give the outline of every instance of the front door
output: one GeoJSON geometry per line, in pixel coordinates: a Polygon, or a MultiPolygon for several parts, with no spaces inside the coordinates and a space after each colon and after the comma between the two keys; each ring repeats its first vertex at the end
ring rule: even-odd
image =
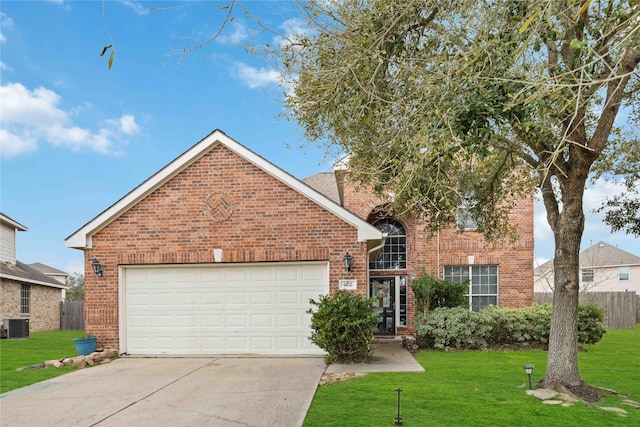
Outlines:
{"type": "Polygon", "coordinates": [[[374,334],[381,335],[395,335],[396,331],[396,315],[395,311],[396,281],[396,277],[379,277],[370,279],[370,296],[379,300],[374,303],[374,309],[378,316],[377,326],[374,330],[374,334]]]}

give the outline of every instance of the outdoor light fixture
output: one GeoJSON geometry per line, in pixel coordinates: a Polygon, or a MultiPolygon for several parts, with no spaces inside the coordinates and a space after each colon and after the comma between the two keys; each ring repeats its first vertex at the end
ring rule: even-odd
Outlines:
{"type": "Polygon", "coordinates": [[[397,400],[397,416],[395,419],[395,425],[398,426],[402,426],[403,424],[403,420],[400,414],[400,394],[403,390],[399,388],[394,391],[396,391],[398,395],[397,400]]]}
{"type": "Polygon", "coordinates": [[[346,252],[343,258],[343,263],[345,268],[345,272],[351,272],[351,270],[352,256],[347,252],[346,252]]]}
{"type": "Polygon", "coordinates": [[[96,276],[101,277],[105,276],[104,275],[104,272],[102,266],[102,265],[94,256],[94,258],[91,265],[96,276]]]}
{"type": "Polygon", "coordinates": [[[523,368],[525,372],[528,376],[529,384],[529,389],[531,390],[532,388],[531,377],[534,367],[534,365],[526,364],[528,365],[524,365],[523,368]]]}

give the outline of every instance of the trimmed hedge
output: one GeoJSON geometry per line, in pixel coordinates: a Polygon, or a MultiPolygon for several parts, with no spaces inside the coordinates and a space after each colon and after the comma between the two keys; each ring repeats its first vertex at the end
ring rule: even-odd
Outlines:
{"type": "Polygon", "coordinates": [[[316,311],[310,309],[306,312],[312,314],[311,321],[311,331],[310,341],[328,353],[326,362],[361,362],[367,359],[373,337],[373,329],[377,323],[377,315],[372,309],[372,303],[378,300],[374,298],[369,299],[362,295],[340,290],[332,296],[322,295],[318,300],[310,299],[310,304],[316,307],[316,311]]]}
{"type": "MultiPolygon", "coordinates": [[[[431,311],[426,315],[419,313],[416,317],[416,332],[418,343],[422,348],[451,349],[483,349],[488,347],[509,346],[538,346],[548,344],[552,306],[548,304],[515,309],[504,309],[491,306],[475,313],[465,308],[438,308],[431,311]]],[[[580,306],[578,313],[578,340],[580,344],[593,344],[599,342],[606,331],[603,312],[595,306],[580,306]]]]}

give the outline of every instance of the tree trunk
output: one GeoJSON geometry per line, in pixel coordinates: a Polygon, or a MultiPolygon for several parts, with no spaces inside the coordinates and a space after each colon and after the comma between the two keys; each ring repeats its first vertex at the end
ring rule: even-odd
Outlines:
{"type": "Polygon", "coordinates": [[[582,205],[584,183],[579,179],[568,181],[567,186],[561,190],[564,196],[562,210],[552,227],[554,234],[556,248],[554,262],[554,291],[549,342],[548,361],[546,376],[541,382],[542,387],[551,389],[578,388],[584,384],[579,374],[578,365],[578,339],[577,335],[578,313],[579,279],[579,257],[580,247],[584,226],[584,216],[582,205]]]}

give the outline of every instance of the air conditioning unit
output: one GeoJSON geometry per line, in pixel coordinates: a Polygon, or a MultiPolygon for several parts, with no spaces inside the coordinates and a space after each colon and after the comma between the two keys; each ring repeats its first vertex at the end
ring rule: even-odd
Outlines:
{"type": "Polygon", "coordinates": [[[7,338],[29,338],[29,319],[21,318],[9,318],[3,320],[3,328],[7,338]]]}

